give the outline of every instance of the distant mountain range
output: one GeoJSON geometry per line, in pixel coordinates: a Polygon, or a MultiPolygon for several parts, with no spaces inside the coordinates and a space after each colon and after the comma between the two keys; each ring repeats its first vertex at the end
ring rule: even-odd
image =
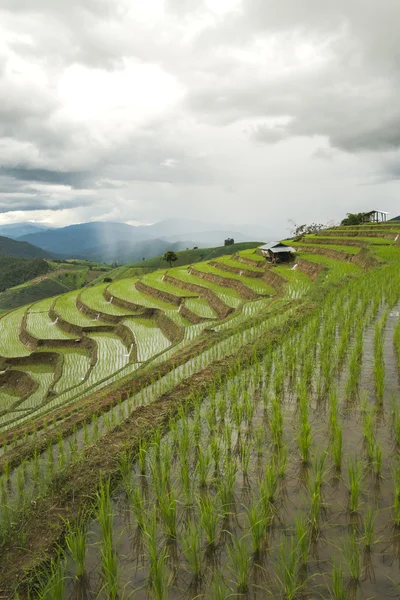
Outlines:
{"type": "Polygon", "coordinates": [[[0,257],[28,258],[28,259],[35,258],[53,258],[52,254],[42,249],[27,242],[14,240],[7,237],[0,236],[0,257]]]}
{"type": "Polygon", "coordinates": [[[167,250],[181,250],[187,248],[199,247],[222,246],[226,238],[233,238],[237,243],[254,239],[266,239],[270,236],[259,227],[243,226],[238,232],[236,226],[226,225],[222,228],[214,223],[200,222],[187,219],[169,219],[147,226],[135,226],[124,223],[104,222],[90,222],[59,228],[47,228],[33,223],[22,223],[0,226],[0,232],[21,242],[26,242],[43,250],[50,255],[60,255],[65,257],[124,263],[132,262],[164,253],[167,250]]]}

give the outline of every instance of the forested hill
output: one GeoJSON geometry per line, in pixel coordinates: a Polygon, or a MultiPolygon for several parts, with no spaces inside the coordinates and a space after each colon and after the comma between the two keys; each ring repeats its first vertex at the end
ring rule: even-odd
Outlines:
{"type": "Polygon", "coordinates": [[[51,258],[55,255],[53,255],[43,249],[26,242],[17,241],[0,235],[0,257],[17,257],[30,259],[31,258],[51,258]]]}
{"type": "Polygon", "coordinates": [[[51,270],[51,267],[46,260],[39,258],[29,259],[10,257],[0,257],[0,293],[7,289],[21,284],[34,278],[47,273],[51,270]]]}

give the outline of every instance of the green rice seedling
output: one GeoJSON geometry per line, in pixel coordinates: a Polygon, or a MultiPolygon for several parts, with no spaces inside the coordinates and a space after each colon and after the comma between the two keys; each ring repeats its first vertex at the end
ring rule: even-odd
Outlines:
{"type": "Polygon", "coordinates": [[[271,404],[271,409],[270,424],[271,434],[273,442],[276,447],[280,447],[282,445],[283,435],[283,419],[280,402],[275,396],[271,404]]]}
{"type": "Polygon", "coordinates": [[[308,421],[308,418],[305,418],[301,423],[300,433],[298,436],[298,441],[301,459],[303,465],[309,464],[309,461],[311,445],[312,440],[311,427],[308,421]]]}
{"type": "Polygon", "coordinates": [[[275,569],[278,589],[280,589],[280,598],[287,600],[295,600],[299,593],[302,586],[298,574],[298,558],[296,544],[293,537],[288,538],[281,537],[279,542],[278,557],[275,563],[275,569]]]}
{"type": "Polygon", "coordinates": [[[383,460],[383,453],[381,444],[379,442],[375,442],[372,452],[371,461],[372,467],[374,472],[377,477],[380,477],[382,472],[383,460]]]}
{"type": "Polygon", "coordinates": [[[392,470],[392,478],[394,490],[393,518],[396,527],[400,527],[400,466],[396,465],[392,470]]]}
{"type": "Polygon", "coordinates": [[[331,600],[348,600],[348,593],[342,566],[341,564],[339,565],[334,561],[331,574],[332,582],[332,587],[330,597],[331,600]]]}
{"type": "Polygon", "coordinates": [[[59,555],[54,559],[52,559],[48,568],[44,574],[39,578],[40,582],[36,597],[40,600],[64,600],[66,588],[65,581],[65,564],[59,555]]]}
{"type": "Polygon", "coordinates": [[[350,574],[353,583],[357,583],[361,580],[362,566],[362,560],[359,542],[355,535],[354,530],[351,534],[346,536],[343,543],[342,552],[343,558],[348,567],[350,574]]]}
{"type": "Polygon", "coordinates": [[[221,573],[217,570],[215,570],[213,575],[211,588],[210,592],[211,592],[210,598],[214,600],[227,600],[231,595],[222,577],[221,573]]]}
{"type": "Polygon", "coordinates": [[[187,530],[182,535],[182,548],[184,555],[190,566],[195,581],[200,581],[202,577],[203,568],[202,545],[202,530],[193,520],[189,520],[187,530]]]}
{"type": "Polygon", "coordinates": [[[266,465],[264,476],[260,483],[260,493],[262,501],[265,506],[274,503],[275,500],[279,482],[279,476],[277,471],[276,462],[274,458],[266,465]]]}
{"type": "Polygon", "coordinates": [[[214,467],[215,473],[218,473],[220,464],[221,453],[221,449],[220,442],[217,436],[215,435],[214,435],[211,440],[210,445],[211,455],[214,462],[214,467]]]}
{"type": "Polygon", "coordinates": [[[221,519],[221,515],[217,509],[215,502],[209,493],[206,495],[198,498],[197,502],[200,513],[200,525],[204,531],[207,544],[212,548],[215,544],[217,539],[219,524],[221,519]]]}
{"type": "Polygon", "coordinates": [[[230,453],[232,448],[232,432],[233,430],[232,425],[229,420],[226,420],[224,426],[223,432],[223,436],[224,444],[228,453],[230,453]]]}
{"type": "Polygon", "coordinates": [[[89,445],[89,436],[88,425],[86,420],[84,420],[83,425],[84,441],[84,445],[87,446],[89,445]]]}
{"type": "Polygon", "coordinates": [[[169,493],[165,493],[160,495],[158,499],[158,504],[160,513],[164,526],[166,535],[171,538],[175,539],[177,534],[177,501],[173,489],[169,493]]]}
{"type": "Polygon", "coordinates": [[[259,557],[264,546],[266,534],[270,521],[270,516],[263,502],[260,503],[254,504],[249,508],[246,509],[246,513],[249,527],[249,531],[252,542],[253,553],[255,558],[259,557]]]}
{"type": "Polygon", "coordinates": [[[332,390],[329,396],[329,433],[332,438],[334,438],[335,433],[337,429],[339,416],[339,411],[337,395],[336,390],[332,390]]]}
{"type": "Polygon", "coordinates": [[[146,513],[146,505],[145,500],[143,497],[141,487],[136,485],[131,487],[129,498],[133,514],[136,520],[137,525],[140,530],[143,530],[144,528],[146,513]]]}
{"type": "Polygon", "coordinates": [[[225,516],[228,516],[230,507],[232,503],[235,484],[236,483],[237,467],[237,461],[227,456],[225,460],[225,464],[222,472],[220,476],[216,481],[216,487],[221,503],[221,508],[225,516]]]}
{"type": "Polygon", "coordinates": [[[242,439],[241,441],[240,452],[240,459],[242,471],[244,477],[247,477],[249,472],[250,456],[250,449],[249,445],[246,440],[242,439]]]}
{"type": "Polygon", "coordinates": [[[102,573],[104,584],[103,590],[105,590],[109,600],[117,600],[119,588],[119,578],[118,557],[116,552],[108,542],[101,545],[101,553],[102,573]]]}
{"type": "Polygon", "coordinates": [[[87,527],[83,519],[81,519],[74,525],[68,524],[68,530],[65,539],[66,546],[74,562],[76,572],[76,576],[79,580],[86,573],[86,568],[87,535],[88,535],[87,527]]]}
{"type": "Polygon", "coordinates": [[[307,520],[304,515],[300,514],[295,517],[294,522],[296,535],[297,553],[299,566],[304,570],[307,568],[309,557],[311,543],[307,520]]]}
{"type": "Polygon", "coordinates": [[[370,550],[374,542],[374,532],[376,520],[378,515],[378,511],[373,509],[369,506],[364,516],[363,526],[364,532],[363,539],[366,549],[370,550]]]}
{"type": "Polygon", "coordinates": [[[156,511],[153,510],[148,520],[146,520],[143,532],[144,534],[144,540],[146,545],[149,564],[149,581],[154,597],[158,600],[166,600],[167,598],[168,583],[167,564],[166,566],[167,555],[165,549],[159,549],[159,546],[157,538],[157,526],[156,511]]]}
{"type": "Polygon", "coordinates": [[[112,546],[113,516],[111,503],[110,484],[110,480],[105,481],[107,482],[100,481],[99,489],[96,495],[97,501],[97,505],[96,516],[101,529],[103,543],[107,545],[112,546]]]}
{"type": "Polygon", "coordinates": [[[236,586],[239,593],[246,593],[249,588],[249,575],[251,558],[247,542],[245,537],[238,539],[234,536],[231,536],[231,544],[228,545],[228,552],[232,566],[232,573],[235,579],[236,586]]]}
{"type": "Polygon", "coordinates": [[[349,458],[348,465],[348,478],[349,500],[349,509],[351,513],[357,513],[359,509],[360,502],[362,491],[362,485],[363,471],[361,463],[356,456],[355,459],[349,458]]]}
{"type": "Polygon", "coordinates": [[[205,449],[200,445],[197,457],[197,461],[195,469],[195,473],[198,478],[200,488],[204,488],[207,487],[207,482],[211,463],[211,459],[210,454],[208,449],[209,448],[205,449]]]}
{"type": "Polygon", "coordinates": [[[334,430],[332,441],[330,446],[330,450],[333,464],[336,470],[340,472],[342,461],[343,434],[343,428],[342,423],[337,423],[335,432],[334,430]]]}
{"type": "Polygon", "coordinates": [[[311,531],[314,537],[319,532],[320,524],[320,515],[323,504],[322,501],[321,488],[317,481],[316,481],[314,477],[310,479],[308,491],[310,507],[309,510],[309,520],[311,531]]]}
{"type": "Polygon", "coordinates": [[[147,444],[146,440],[142,439],[139,440],[137,458],[139,466],[140,472],[143,476],[146,472],[146,464],[147,448],[147,444]]]}

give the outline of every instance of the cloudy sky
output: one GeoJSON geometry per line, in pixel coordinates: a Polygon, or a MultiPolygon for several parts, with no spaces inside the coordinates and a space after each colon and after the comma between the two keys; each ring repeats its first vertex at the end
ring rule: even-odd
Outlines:
{"type": "Polygon", "coordinates": [[[288,219],[298,222],[340,220],[346,213],[376,208],[400,215],[400,50],[398,42],[399,0],[217,0],[0,0],[0,223],[34,220],[60,225],[93,220],[106,220],[148,223],[171,217],[185,217],[218,222],[268,224],[268,228],[287,228],[288,219]]]}

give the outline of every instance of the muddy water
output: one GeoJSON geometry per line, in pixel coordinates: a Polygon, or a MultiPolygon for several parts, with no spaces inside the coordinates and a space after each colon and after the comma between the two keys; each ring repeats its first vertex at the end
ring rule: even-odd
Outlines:
{"type": "MultiPolygon", "coordinates": [[[[225,582],[227,592],[221,597],[258,599],[284,597],[279,571],[281,540],[290,541],[294,534],[294,518],[301,514],[307,519],[310,506],[308,491],[313,475],[311,465],[303,466],[300,461],[297,440],[299,429],[299,414],[296,395],[287,384],[281,402],[284,421],[284,445],[287,449],[287,468],[273,505],[274,521],[266,536],[264,550],[259,558],[252,557],[249,566],[249,591],[237,594],[236,573],[229,551],[232,536],[251,542],[245,509],[258,502],[261,478],[274,453],[270,432],[272,391],[270,372],[256,375],[251,371],[244,373],[238,381],[231,382],[217,398],[204,401],[201,407],[201,448],[212,448],[215,432],[221,442],[221,456],[217,470],[212,458],[206,488],[200,488],[195,469],[198,452],[193,441],[194,415],[177,424],[177,433],[170,433],[163,439],[162,447],[172,449],[171,486],[177,497],[178,530],[177,539],[168,539],[162,532],[162,523],[159,515],[158,548],[165,548],[167,555],[168,598],[174,600],[193,600],[197,598],[215,598],[211,582],[213,572],[218,571],[225,582]],[[187,427],[190,432],[191,444],[187,459],[190,463],[194,498],[210,495],[218,505],[217,490],[225,459],[235,463],[237,468],[233,500],[227,516],[218,523],[218,541],[213,549],[202,540],[203,578],[196,585],[183,551],[183,535],[189,518],[194,519],[200,529],[199,511],[195,501],[187,507],[180,474],[182,469],[176,449],[187,427]],[[238,430],[232,425],[236,418],[231,409],[234,403],[241,403],[246,394],[254,403],[254,414],[249,425],[242,419],[238,430]],[[226,413],[219,415],[215,424],[209,425],[212,408],[224,394],[226,398],[226,413]],[[248,474],[244,476],[240,458],[242,443],[251,450],[248,474]],[[223,440],[223,429],[227,423],[233,426],[231,450],[223,440]],[[266,408],[263,400],[266,396],[270,399],[266,408]]],[[[364,599],[399,598],[398,584],[400,580],[400,538],[392,520],[393,490],[391,469],[398,459],[391,432],[390,404],[394,393],[399,398],[397,363],[393,348],[393,331],[396,317],[388,317],[385,333],[385,392],[383,405],[375,416],[376,438],[383,447],[383,465],[381,478],[373,473],[366,458],[363,437],[361,401],[368,397],[368,403],[379,408],[375,397],[373,341],[374,323],[367,327],[364,338],[363,364],[359,396],[349,402],[344,393],[348,369],[344,368],[337,386],[343,427],[343,460],[341,472],[334,471],[329,454],[328,427],[329,401],[316,398],[310,389],[309,418],[312,430],[313,452],[321,455],[327,450],[322,489],[323,506],[320,512],[319,529],[313,534],[306,575],[299,582],[302,598],[330,598],[332,586],[331,573],[334,560],[343,565],[347,588],[346,597],[364,599]],[[363,463],[362,491],[359,512],[354,515],[349,514],[347,460],[356,454],[363,463]],[[350,533],[355,533],[362,565],[360,581],[352,585],[347,567],[348,557],[344,552],[345,540],[350,533]],[[363,522],[368,506],[377,510],[374,540],[371,550],[367,550],[363,541],[363,522]]],[[[126,492],[122,488],[113,498],[114,525],[113,540],[118,556],[120,596],[143,600],[154,597],[148,587],[149,563],[145,540],[137,525],[126,492]]],[[[69,582],[65,598],[108,598],[101,572],[101,537],[98,523],[94,521],[90,526],[87,562],[87,577],[84,582],[74,581],[74,567],[70,559],[68,565],[69,582]]],[[[155,450],[150,448],[147,457],[146,475],[141,475],[136,464],[132,464],[132,482],[142,490],[149,515],[157,503],[154,478],[151,473],[155,450]]]]}

